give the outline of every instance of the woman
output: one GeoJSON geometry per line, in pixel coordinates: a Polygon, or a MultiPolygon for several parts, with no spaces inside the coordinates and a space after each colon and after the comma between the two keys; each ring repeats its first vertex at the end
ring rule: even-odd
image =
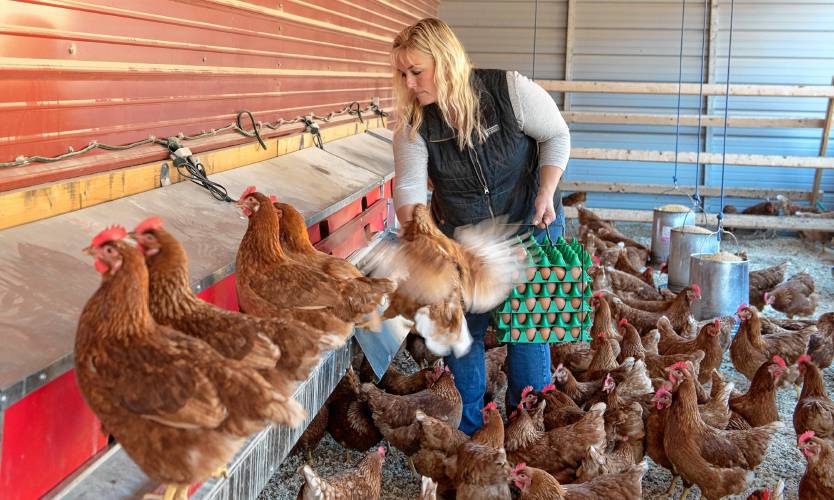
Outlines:
{"type": "MultiPolygon", "coordinates": [[[[451,238],[456,227],[503,215],[520,223],[521,233],[531,224],[537,226],[537,237],[542,238],[547,225],[553,238],[561,235],[564,221],[558,184],[568,161],[570,145],[569,131],[552,98],[541,87],[515,72],[472,69],[465,50],[448,25],[439,19],[426,18],[403,30],[394,40],[392,54],[399,118],[394,140],[396,184],[394,198],[398,219],[403,223],[410,220],[415,204],[426,203],[428,179],[433,187],[431,210],[440,229],[451,238]]],[[[485,388],[484,337],[489,319],[489,314],[467,314],[466,319],[473,342],[470,352],[461,358],[447,356],[446,361],[453,373],[464,404],[460,429],[470,435],[480,427],[485,388]]],[[[507,357],[508,373],[507,408],[516,406],[523,388],[529,384],[539,390],[550,381],[550,358],[547,344],[510,344],[507,357]]]]}

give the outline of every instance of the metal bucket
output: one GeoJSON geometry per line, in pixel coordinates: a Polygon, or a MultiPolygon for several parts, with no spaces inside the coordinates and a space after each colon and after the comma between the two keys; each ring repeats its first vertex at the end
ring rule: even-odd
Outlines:
{"type": "Polygon", "coordinates": [[[696,320],[702,320],[722,316],[734,314],[739,306],[749,302],[749,261],[745,260],[735,262],[710,260],[703,258],[711,254],[692,254],[690,262],[690,282],[699,285],[702,292],[701,299],[692,303],[692,313],[696,320]]]}
{"type": "MultiPolygon", "coordinates": [[[[652,264],[659,264],[667,261],[670,250],[670,245],[671,229],[686,224],[687,220],[692,221],[694,220],[692,211],[687,209],[686,211],[676,211],[664,210],[665,206],[653,209],[653,218],[651,248],[652,260],[652,264]]],[[[683,206],[675,205],[678,208],[683,206]]]]}
{"type": "Polygon", "coordinates": [[[686,231],[693,226],[681,226],[671,229],[671,236],[669,257],[667,265],[668,279],[668,288],[676,293],[690,284],[689,274],[690,270],[690,255],[698,253],[712,254],[719,251],[719,243],[714,233],[705,234],[686,231]]]}

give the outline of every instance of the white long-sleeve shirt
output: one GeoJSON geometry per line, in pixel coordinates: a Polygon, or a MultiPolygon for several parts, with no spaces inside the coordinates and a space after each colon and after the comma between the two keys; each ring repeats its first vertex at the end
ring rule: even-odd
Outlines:
{"type": "MultiPolygon", "coordinates": [[[[516,120],[521,130],[539,143],[539,166],[549,165],[563,169],[567,166],[570,150],[570,135],[569,130],[556,104],[547,91],[531,80],[515,71],[507,71],[507,78],[509,94],[516,120]]],[[[428,151],[424,140],[418,133],[413,140],[409,138],[411,127],[407,124],[394,134],[393,145],[396,181],[393,195],[396,208],[408,204],[427,203],[428,151]]]]}

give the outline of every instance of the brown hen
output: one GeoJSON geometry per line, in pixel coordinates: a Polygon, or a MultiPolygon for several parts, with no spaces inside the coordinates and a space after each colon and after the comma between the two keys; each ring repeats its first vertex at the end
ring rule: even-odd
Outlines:
{"type": "Polygon", "coordinates": [[[806,272],[801,272],[796,274],[783,283],[777,285],[774,289],[769,292],[765,292],[764,297],[765,303],[770,305],[776,310],[784,313],[790,320],[795,316],[810,316],[814,314],[817,304],[818,296],[815,292],[815,283],[813,277],[806,272]]]}
{"type": "Polygon", "coordinates": [[[467,312],[488,312],[504,301],[511,290],[520,279],[524,267],[523,250],[512,237],[515,227],[504,223],[504,219],[488,220],[475,225],[457,228],[454,241],[447,237],[438,229],[427,206],[419,203],[414,209],[412,219],[404,225],[399,242],[384,240],[363,260],[362,267],[373,275],[389,277],[397,281],[398,287],[387,315],[400,314],[415,321],[415,329],[425,338],[427,346],[435,354],[446,355],[453,351],[457,357],[468,352],[472,340],[463,314],[467,312]]]}
{"type": "Polygon", "coordinates": [[[243,194],[237,204],[248,218],[248,227],[239,247],[236,263],[237,273],[237,288],[241,309],[260,316],[286,315],[288,311],[296,318],[321,328],[323,323],[329,326],[321,329],[331,331],[341,331],[349,335],[355,322],[367,320],[396,286],[391,280],[367,278],[338,279],[319,270],[290,259],[281,247],[279,219],[270,199],[250,186],[243,194]]]}
{"type": "Polygon", "coordinates": [[[799,482],[798,495],[799,500],[834,499],[834,449],[830,441],[814,435],[814,431],[808,431],[799,436],[797,446],[806,458],[807,464],[805,472],[799,482]]]}
{"type": "Polygon", "coordinates": [[[321,477],[308,465],[302,466],[299,471],[306,481],[296,497],[300,500],[379,500],[381,491],[381,472],[386,449],[380,446],[377,450],[371,451],[363,458],[355,468],[345,470],[328,477],[321,477]]]}
{"type": "Polygon", "coordinates": [[[670,378],[674,384],[678,384],[673,401],[666,417],[664,436],[664,452],[677,473],[686,481],[699,486],[703,496],[710,500],[716,500],[731,494],[737,494],[745,489],[752,470],[761,463],[772,435],[782,424],[778,422],[744,431],[736,430],[717,430],[704,423],[698,410],[695,389],[695,379],[690,369],[683,365],[672,370],[670,378]]]}
{"type": "Polygon", "coordinates": [[[442,369],[438,367],[433,375],[429,388],[414,394],[399,396],[385,393],[373,385],[366,383],[360,387],[362,399],[368,402],[375,424],[385,438],[393,445],[408,455],[415,454],[419,445],[419,425],[416,419],[416,411],[421,409],[425,414],[444,421],[454,428],[459,426],[462,413],[462,401],[459,393],[454,384],[454,379],[448,367],[442,369]]]}
{"type": "Polygon", "coordinates": [[[765,336],[761,336],[761,324],[758,310],[754,307],[743,304],[737,309],[737,314],[742,322],[730,346],[730,357],[735,368],[751,380],[760,366],[769,360],[775,355],[779,355],[787,364],[794,364],[800,356],[806,352],[811,334],[816,331],[816,327],[812,326],[801,331],[786,331],[765,336]]]}
{"type": "Polygon", "coordinates": [[[796,434],[799,435],[809,430],[813,431],[817,437],[827,439],[834,437],[834,405],[825,388],[821,372],[811,361],[809,355],[802,355],[798,361],[799,369],[803,376],[803,383],[802,390],[796,405],[793,417],[793,423],[796,434]]]}

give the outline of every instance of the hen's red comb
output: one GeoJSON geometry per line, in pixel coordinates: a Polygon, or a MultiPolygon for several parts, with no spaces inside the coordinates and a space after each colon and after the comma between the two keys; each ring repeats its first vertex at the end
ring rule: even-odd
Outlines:
{"type": "Polygon", "coordinates": [[[786,368],[786,363],[783,358],[777,355],[772,356],[772,361],[776,363],[783,368],[786,368]]]}
{"type": "Polygon", "coordinates": [[[736,314],[737,314],[742,310],[748,307],[748,305],[744,303],[742,303],[737,309],[736,314]]]}
{"type": "Polygon", "coordinates": [[[597,256],[592,256],[591,258],[593,265],[598,266],[601,264],[601,261],[599,257],[597,256]]]}
{"type": "Polygon", "coordinates": [[[593,299],[594,298],[598,298],[598,299],[603,297],[603,292],[601,291],[597,291],[592,294],[593,299]]]}
{"type": "Polygon", "coordinates": [[[799,444],[804,444],[808,441],[815,436],[815,432],[811,430],[807,430],[799,436],[798,440],[799,444]]]}
{"type": "Polygon", "coordinates": [[[668,367],[668,370],[672,370],[685,369],[687,368],[687,363],[684,361],[679,361],[668,367]]]}
{"type": "Polygon", "coordinates": [[[618,327],[622,327],[628,324],[628,322],[627,318],[623,318],[619,321],[618,326],[618,327]]]}
{"type": "Polygon", "coordinates": [[[482,411],[487,412],[485,411],[493,410],[497,410],[497,404],[493,401],[492,401],[485,406],[482,411]]]}
{"type": "Polygon", "coordinates": [[[696,293],[699,297],[701,294],[701,290],[700,286],[696,284],[692,284],[691,287],[696,293]]]}
{"type": "Polygon", "coordinates": [[[542,388],[541,392],[544,393],[546,393],[556,391],[556,388],[555,384],[551,383],[542,388]]]}
{"type": "Polygon", "coordinates": [[[767,487],[762,494],[762,499],[765,500],[769,500],[770,498],[770,491],[767,487]]]}
{"type": "Polygon", "coordinates": [[[804,363],[810,363],[812,360],[811,356],[806,353],[799,356],[797,360],[797,365],[800,366],[804,363]]]}
{"type": "Polygon", "coordinates": [[[526,464],[527,463],[522,462],[520,463],[518,463],[512,470],[513,473],[517,473],[527,467],[526,464]]]}
{"type": "Polygon", "coordinates": [[[128,233],[124,227],[120,225],[112,225],[103,230],[92,239],[90,247],[97,248],[106,243],[120,240],[127,237],[128,233]]]}
{"type": "Polygon", "coordinates": [[[147,231],[151,230],[155,230],[161,228],[163,224],[163,222],[161,218],[157,216],[153,216],[146,219],[140,223],[136,226],[133,232],[136,234],[142,234],[147,231]]]}
{"type": "Polygon", "coordinates": [[[521,396],[522,401],[524,399],[533,391],[533,387],[531,386],[526,386],[522,391],[521,396]]]}
{"type": "Polygon", "coordinates": [[[270,195],[269,198],[272,204],[273,203],[277,203],[278,201],[277,196],[275,195],[270,195]]]}
{"type": "Polygon", "coordinates": [[[719,318],[715,318],[713,321],[713,326],[720,329],[720,320],[719,318]]]}
{"type": "Polygon", "coordinates": [[[246,188],[246,189],[241,195],[239,199],[242,200],[251,194],[257,191],[257,190],[256,186],[252,185],[251,185],[246,188]]]}
{"type": "Polygon", "coordinates": [[[377,452],[383,459],[386,453],[386,449],[382,446],[380,446],[379,448],[378,446],[377,452]]]}

